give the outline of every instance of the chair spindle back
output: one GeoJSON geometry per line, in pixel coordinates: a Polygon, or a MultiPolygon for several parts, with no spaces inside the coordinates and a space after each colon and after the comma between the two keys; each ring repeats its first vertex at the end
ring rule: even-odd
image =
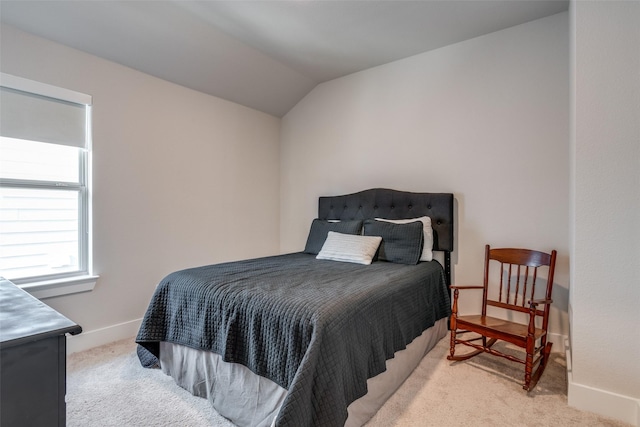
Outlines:
{"type": "MultiPolygon", "coordinates": [[[[539,298],[550,298],[554,276],[547,277],[545,295],[536,296],[536,286],[539,282],[539,267],[550,267],[555,260],[551,255],[541,252],[530,250],[505,248],[491,249],[487,244],[485,256],[485,270],[483,315],[486,315],[486,306],[493,306],[525,313],[529,313],[529,301],[539,298]],[[493,291],[496,295],[489,295],[491,283],[490,268],[492,261],[499,265],[499,279],[497,289],[493,291]]],[[[536,310],[536,315],[545,316],[544,310],[536,310]]]]}

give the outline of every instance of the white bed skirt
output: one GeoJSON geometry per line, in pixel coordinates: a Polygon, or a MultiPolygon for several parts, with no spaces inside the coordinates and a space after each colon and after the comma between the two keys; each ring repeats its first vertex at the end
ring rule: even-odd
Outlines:
{"type": "MultiPolygon", "coordinates": [[[[224,362],[220,356],[214,353],[165,342],[160,342],[160,364],[164,373],[173,377],[177,384],[195,395],[208,399],[216,411],[239,427],[268,427],[273,425],[281,405],[285,398],[287,391],[270,380],[255,374],[241,364],[224,362]]],[[[424,331],[422,335],[413,340],[405,349],[395,353],[394,357],[386,361],[386,371],[367,381],[368,393],[350,404],[348,408],[348,416],[345,427],[361,427],[374,416],[379,409],[415,369],[423,358],[447,333],[447,319],[441,319],[432,327],[424,331]]]]}

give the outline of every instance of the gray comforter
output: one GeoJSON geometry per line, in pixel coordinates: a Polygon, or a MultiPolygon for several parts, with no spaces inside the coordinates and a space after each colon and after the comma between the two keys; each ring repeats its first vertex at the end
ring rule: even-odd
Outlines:
{"type": "Polygon", "coordinates": [[[157,363],[160,340],[215,352],[229,362],[241,363],[257,374],[268,378],[289,391],[276,421],[278,427],[343,426],[347,416],[347,405],[367,393],[366,380],[384,371],[386,361],[439,319],[450,315],[450,303],[442,268],[436,261],[420,263],[414,266],[377,262],[368,266],[315,259],[313,255],[298,253],[188,269],[170,274],[158,286],[145,315],[137,338],[140,360],[146,367],[157,363]]]}

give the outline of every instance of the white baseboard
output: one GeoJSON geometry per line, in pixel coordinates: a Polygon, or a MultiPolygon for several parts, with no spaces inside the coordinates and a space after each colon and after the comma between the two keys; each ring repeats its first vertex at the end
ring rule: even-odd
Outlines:
{"type": "Polygon", "coordinates": [[[142,319],[134,320],[91,331],[87,331],[75,336],[67,336],[67,354],[70,354],[86,350],[120,340],[134,337],[138,332],[142,319]]]}
{"type": "Polygon", "coordinates": [[[619,420],[630,424],[633,426],[640,427],[640,399],[636,399],[631,397],[618,394],[574,382],[572,377],[571,354],[571,350],[567,342],[565,342],[567,366],[568,392],[568,402],[569,406],[619,420]]]}

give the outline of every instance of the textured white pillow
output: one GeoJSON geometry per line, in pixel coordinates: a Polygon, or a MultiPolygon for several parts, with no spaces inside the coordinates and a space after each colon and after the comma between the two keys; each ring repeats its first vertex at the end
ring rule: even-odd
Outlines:
{"type": "Polygon", "coordinates": [[[423,249],[420,259],[422,261],[431,261],[433,258],[433,232],[431,224],[431,219],[427,216],[422,216],[424,217],[409,219],[398,220],[394,220],[379,218],[375,218],[376,220],[385,221],[398,224],[404,224],[417,221],[421,221],[423,225],[424,240],[423,249]]]}
{"type": "Polygon", "coordinates": [[[370,236],[352,235],[329,231],[324,244],[322,248],[316,257],[318,259],[339,261],[370,265],[382,240],[381,236],[370,236]]]}

